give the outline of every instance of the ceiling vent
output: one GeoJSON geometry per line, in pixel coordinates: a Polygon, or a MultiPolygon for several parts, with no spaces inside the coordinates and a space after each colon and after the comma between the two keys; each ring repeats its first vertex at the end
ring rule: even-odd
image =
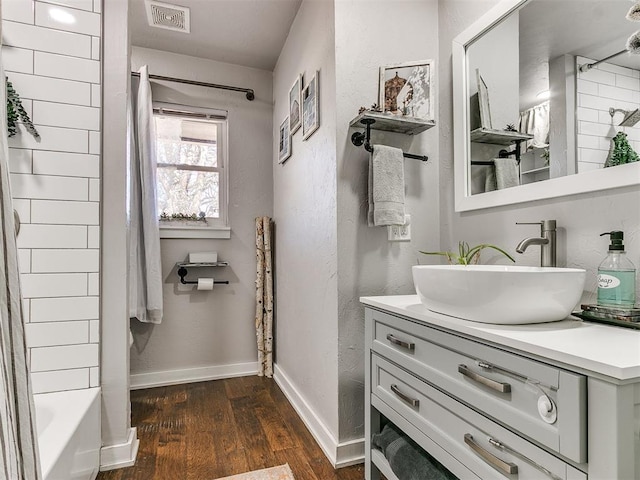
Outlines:
{"type": "Polygon", "coordinates": [[[146,0],[145,3],[148,21],[150,26],[188,33],[190,33],[190,15],[189,8],[154,1],[146,0]]]}

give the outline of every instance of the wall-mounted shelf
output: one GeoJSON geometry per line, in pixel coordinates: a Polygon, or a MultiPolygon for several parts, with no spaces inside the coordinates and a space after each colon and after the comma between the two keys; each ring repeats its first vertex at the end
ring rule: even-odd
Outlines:
{"type": "Polygon", "coordinates": [[[543,166],[545,167],[536,168],[524,171],[521,171],[521,175],[532,174],[548,171],[549,171],[550,167],[548,166],[543,166]]]}
{"type": "Polygon", "coordinates": [[[202,267],[224,267],[229,266],[229,262],[217,262],[213,263],[209,262],[196,263],[182,262],[178,262],[175,266],[187,268],[202,267]]]}
{"type": "Polygon", "coordinates": [[[507,131],[478,128],[470,132],[470,138],[471,142],[480,143],[499,145],[509,145],[523,141],[533,139],[533,135],[525,134],[518,132],[507,131]]]}
{"type": "MultiPolygon", "coordinates": [[[[198,281],[189,281],[185,280],[185,276],[189,273],[188,272],[187,268],[217,267],[225,267],[230,264],[227,262],[207,262],[197,263],[181,262],[177,262],[176,265],[178,269],[177,273],[180,278],[180,282],[183,284],[198,284],[198,281]]],[[[229,284],[229,281],[214,281],[214,284],[229,284]]]]}
{"type": "Polygon", "coordinates": [[[375,121],[370,128],[377,130],[414,135],[425,131],[435,126],[435,122],[408,116],[401,116],[376,112],[365,111],[353,119],[350,123],[350,127],[362,128],[363,124],[362,120],[370,119],[375,121]]]}

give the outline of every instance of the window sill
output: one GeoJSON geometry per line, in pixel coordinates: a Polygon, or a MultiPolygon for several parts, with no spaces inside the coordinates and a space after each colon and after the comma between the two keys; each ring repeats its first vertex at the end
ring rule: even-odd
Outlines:
{"type": "Polygon", "coordinates": [[[229,239],[231,236],[231,230],[229,227],[201,226],[177,225],[179,226],[160,225],[160,239],[229,239]]]}

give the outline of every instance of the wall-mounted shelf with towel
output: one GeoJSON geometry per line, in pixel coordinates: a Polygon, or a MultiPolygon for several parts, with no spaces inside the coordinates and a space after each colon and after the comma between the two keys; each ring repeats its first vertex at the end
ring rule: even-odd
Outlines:
{"type": "Polygon", "coordinates": [[[360,127],[364,124],[363,120],[373,120],[376,125],[371,127],[377,130],[414,135],[425,131],[435,126],[435,122],[407,116],[400,116],[375,112],[365,111],[353,119],[350,123],[350,127],[360,127]]]}
{"type": "MultiPolygon", "coordinates": [[[[187,268],[220,267],[225,267],[230,264],[227,262],[211,262],[199,263],[179,262],[175,264],[178,268],[177,272],[179,277],[182,284],[198,284],[198,281],[188,281],[184,279],[188,272],[187,268]]],[[[229,284],[229,281],[215,281],[214,284],[229,284]]]]}
{"type": "MultiPolygon", "coordinates": [[[[428,122],[429,126],[425,127],[425,121],[419,120],[421,124],[420,128],[407,129],[395,128],[396,125],[401,125],[397,122],[411,122],[408,120],[401,120],[397,118],[389,118],[389,115],[378,114],[374,114],[370,112],[364,112],[354,119],[349,126],[365,126],[365,132],[356,132],[352,134],[351,139],[352,143],[356,146],[363,146],[369,152],[373,152],[373,147],[370,142],[371,130],[372,129],[408,134],[419,133],[435,125],[433,122],[428,122]]],[[[425,162],[428,161],[428,156],[422,155],[417,155],[403,152],[403,156],[407,158],[420,160],[425,162]]]]}
{"type": "MultiPolygon", "coordinates": [[[[521,142],[532,139],[533,135],[518,132],[497,130],[482,128],[478,128],[470,131],[470,141],[476,143],[480,143],[498,145],[515,145],[514,152],[508,152],[504,150],[500,151],[501,157],[515,154],[515,158],[518,164],[520,163],[521,151],[521,142]]],[[[482,166],[493,165],[493,160],[488,161],[471,161],[471,165],[482,166]]]]}

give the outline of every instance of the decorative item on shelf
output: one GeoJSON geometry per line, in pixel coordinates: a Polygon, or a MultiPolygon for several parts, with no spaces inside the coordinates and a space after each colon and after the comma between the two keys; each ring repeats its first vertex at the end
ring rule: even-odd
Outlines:
{"type": "Polygon", "coordinates": [[[513,262],[515,263],[515,260],[512,256],[502,249],[494,245],[488,244],[481,244],[470,248],[467,242],[460,241],[459,244],[459,248],[458,253],[448,251],[442,252],[432,252],[420,251],[420,253],[427,255],[434,255],[445,256],[447,259],[449,264],[470,265],[474,265],[479,263],[481,251],[486,248],[491,248],[501,253],[513,262]]]}
{"type": "Polygon", "coordinates": [[[299,74],[289,92],[289,127],[290,135],[293,135],[301,126],[302,110],[301,95],[303,78],[301,74],[299,74]]]}
{"type": "Polygon", "coordinates": [[[285,162],[291,155],[291,137],[289,127],[289,116],[281,123],[279,130],[279,139],[278,162],[281,164],[285,162]]]}
{"type": "Polygon", "coordinates": [[[518,132],[518,131],[514,124],[507,124],[505,128],[504,127],[504,131],[514,132],[518,132]]]}
{"type": "Polygon", "coordinates": [[[21,121],[26,129],[36,140],[40,140],[40,136],[23,106],[20,97],[7,77],[5,77],[6,81],[7,107],[7,121],[8,137],[14,137],[17,133],[17,122],[21,121]]]}
{"type": "Polygon", "coordinates": [[[487,130],[492,130],[492,124],[490,108],[488,87],[481,75],[479,69],[476,69],[476,78],[477,92],[471,96],[470,105],[470,128],[472,131],[479,128],[487,130]]]}
{"type": "Polygon", "coordinates": [[[359,115],[365,112],[371,112],[382,113],[382,111],[379,105],[375,103],[368,109],[365,107],[360,107],[359,111],[358,112],[359,115]]]}
{"type": "Polygon", "coordinates": [[[545,166],[549,166],[550,162],[550,152],[549,148],[545,148],[547,149],[543,149],[542,153],[540,154],[540,158],[544,159],[545,163],[544,164],[545,166]]]}
{"type": "Polygon", "coordinates": [[[435,90],[433,86],[434,71],[434,60],[424,60],[380,67],[379,94],[379,100],[382,112],[402,116],[409,116],[429,120],[434,120],[434,103],[433,98],[435,90]]]}
{"type": "Polygon", "coordinates": [[[302,120],[303,140],[307,139],[318,129],[320,124],[319,113],[319,71],[316,71],[314,75],[310,80],[308,85],[303,89],[302,96],[302,120]]]}
{"type": "Polygon", "coordinates": [[[206,222],[205,212],[195,213],[175,213],[169,214],[163,211],[159,217],[159,221],[165,222],[176,221],[182,221],[186,222],[191,221],[206,222]]]}

